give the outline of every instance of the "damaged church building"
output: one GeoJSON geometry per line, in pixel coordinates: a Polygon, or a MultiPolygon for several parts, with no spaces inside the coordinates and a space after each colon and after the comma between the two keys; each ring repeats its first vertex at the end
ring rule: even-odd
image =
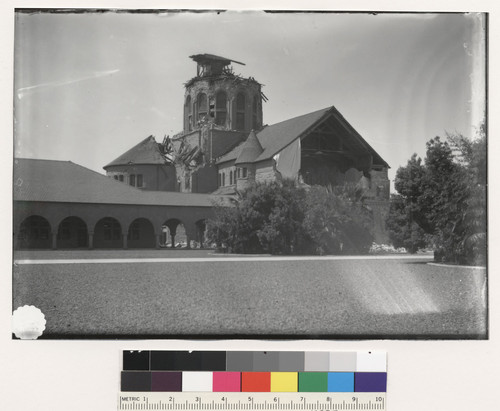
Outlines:
{"type": "Polygon", "coordinates": [[[353,182],[364,190],[364,202],[373,212],[375,240],[382,243],[386,238],[384,223],[389,207],[390,184],[388,177],[388,165],[333,106],[270,125],[263,124],[263,105],[267,100],[260,83],[252,77],[246,78],[235,73],[232,64],[244,64],[237,61],[209,54],[191,55],[197,66],[196,76],[185,84],[183,131],[157,142],[153,136],[148,137],[103,167],[106,172],[105,176],[73,163],[47,160],[14,159],[14,215],[15,247],[20,249],[43,248],[156,248],[175,245],[175,237],[181,225],[185,231],[185,246],[189,247],[192,241],[203,247],[205,223],[213,214],[214,201],[224,201],[254,184],[291,179],[304,186],[312,185],[335,186],[353,182]]]}

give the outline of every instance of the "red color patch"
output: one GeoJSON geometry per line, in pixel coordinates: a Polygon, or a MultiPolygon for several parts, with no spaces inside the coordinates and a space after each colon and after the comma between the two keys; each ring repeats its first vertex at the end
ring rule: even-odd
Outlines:
{"type": "Polygon", "coordinates": [[[270,392],[271,378],[271,372],[242,372],[241,391],[244,392],[270,392]]]}

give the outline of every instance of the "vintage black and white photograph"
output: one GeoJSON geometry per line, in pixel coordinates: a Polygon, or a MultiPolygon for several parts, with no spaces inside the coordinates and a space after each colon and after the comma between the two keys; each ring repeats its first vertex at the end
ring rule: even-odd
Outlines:
{"type": "Polygon", "coordinates": [[[15,13],[14,66],[13,238],[12,309],[18,312],[12,338],[52,339],[169,338],[488,339],[487,232],[487,13],[316,12],[192,10],[17,9],[15,13]]]}

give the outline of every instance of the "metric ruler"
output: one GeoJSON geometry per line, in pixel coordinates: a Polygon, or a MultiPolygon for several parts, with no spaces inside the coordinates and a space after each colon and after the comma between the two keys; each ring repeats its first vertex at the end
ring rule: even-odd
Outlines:
{"type": "Polygon", "coordinates": [[[307,392],[277,393],[267,392],[263,393],[199,392],[120,392],[118,406],[118,411],[131,410],[271,410],[303,410],[326,411],[355,410],[386,410],[386,393],[368,393],[364,392],[340,393],[313,393],[307,392]]]}

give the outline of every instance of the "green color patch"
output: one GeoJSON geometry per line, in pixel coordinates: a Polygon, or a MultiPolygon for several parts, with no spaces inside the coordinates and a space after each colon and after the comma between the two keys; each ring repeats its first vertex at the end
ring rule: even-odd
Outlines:
{"type": "Polygon", "coordinates": [[[324,372],[299,372],[298,383],[298,392],[328,392],[328,373],[324,372]]]}

